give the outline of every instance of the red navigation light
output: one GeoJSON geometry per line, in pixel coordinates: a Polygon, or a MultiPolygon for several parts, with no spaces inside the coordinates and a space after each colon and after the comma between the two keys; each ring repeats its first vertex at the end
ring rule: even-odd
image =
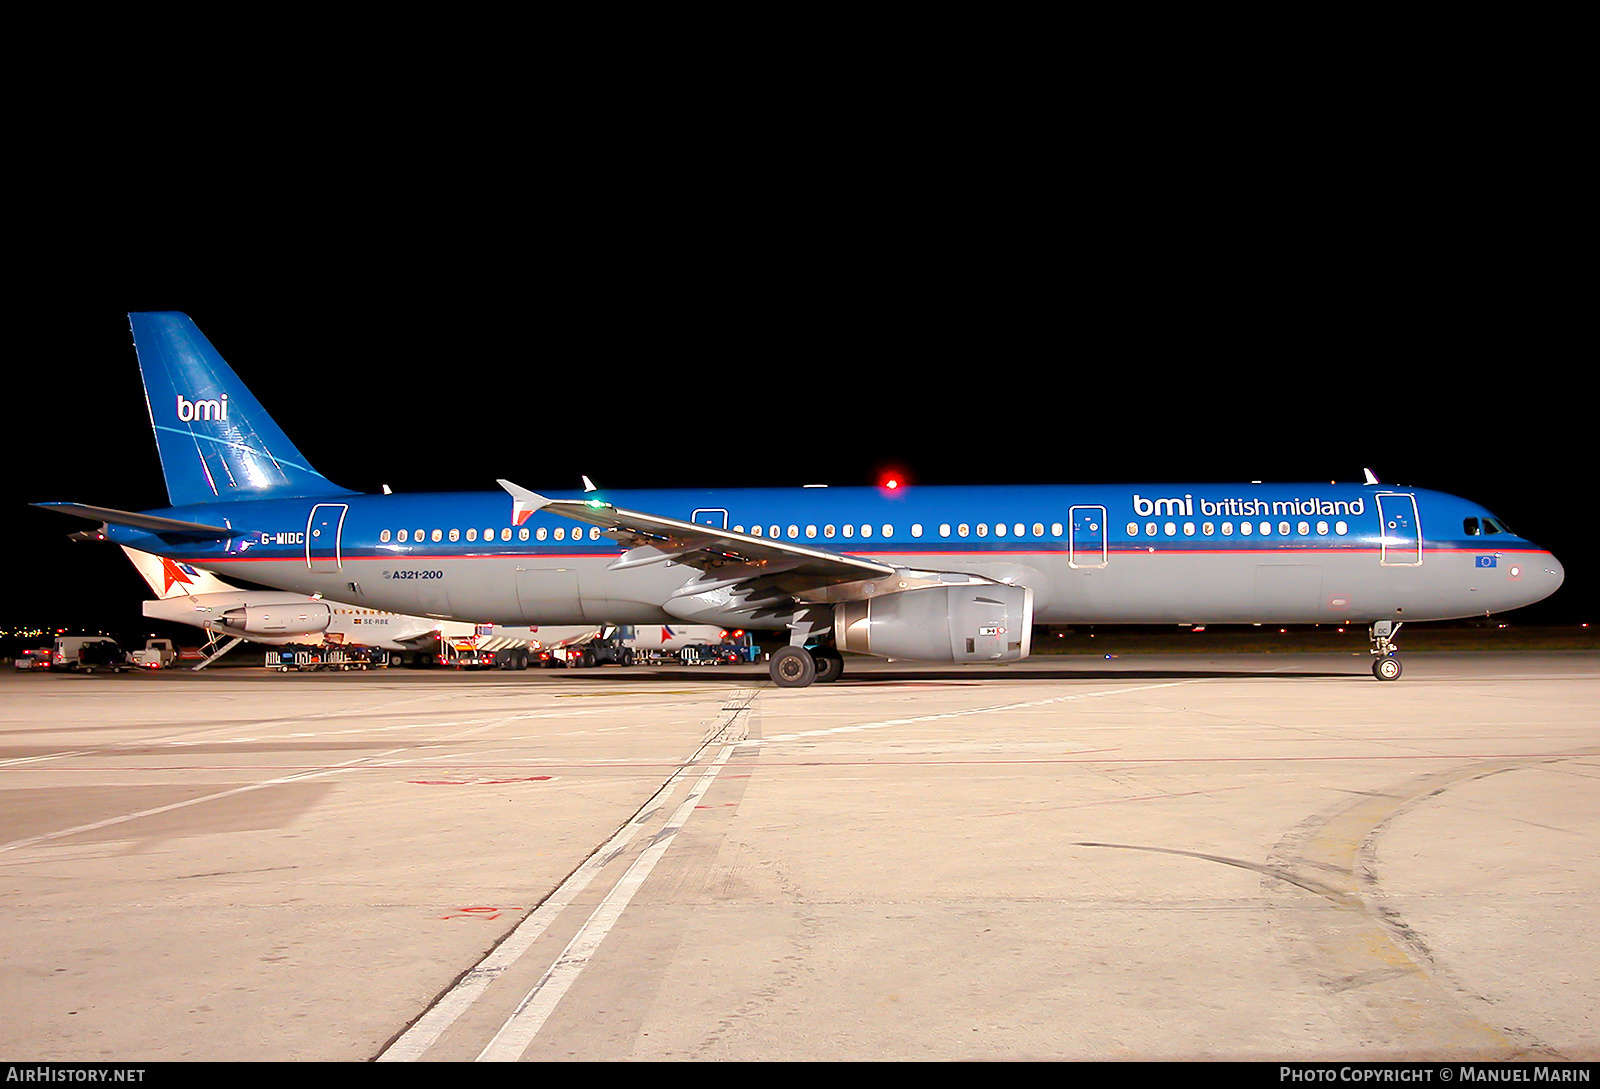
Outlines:
{"type": "Polygon", "coordinates": [[[877,485],[880,491],[886,495],[890,495],[904,490],[909,484],[907,474],[898,468],[886,468],[879,471],[877,485]]]}

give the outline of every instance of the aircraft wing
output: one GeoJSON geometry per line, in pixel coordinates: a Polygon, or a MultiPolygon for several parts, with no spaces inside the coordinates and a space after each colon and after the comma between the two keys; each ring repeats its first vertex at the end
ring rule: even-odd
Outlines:
{"type": "Polygon", "coordinates": [[[802,598],[838,584],[886,578],[896,573],[896,568],[859,557],[793,543],[620,508],[599,499],[553,500],[501,479],[500,484],[513,496],[518,521],[538,509],[600,527],[603,533],[629,549],[609,566],[613,571],[670,561],[699,569],[723,585],[802,598]]]}

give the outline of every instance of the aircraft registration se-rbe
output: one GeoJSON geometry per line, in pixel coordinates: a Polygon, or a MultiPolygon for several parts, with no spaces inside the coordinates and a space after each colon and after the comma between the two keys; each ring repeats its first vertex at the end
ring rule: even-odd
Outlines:
{"type": "Polygon", "coordinates": [[[398,613],[479,624],[694,623],[789,633],[769,665],[775,684],[793,688],[839,678],[845,653],[937,662],[1009,662],[1028,657],[1034,623],[1337,623],[1370,625],[1375,675],[1390,681],[1401,674],[1393,640],[1401,623],[1488,615],[1536,602],[1555,591],[1564,577],[1558,560],[1467,499],[1432,491],[1367,484],[922,487],[895,492],[869,488],[611,491],[545,496],[501,479],[499,493],[361,494],[336,486],[312,467],[190,319],[181,313],[133,313],[129,318],[171,503],[134,513],[68,502],[38,504],[105,523],[104,535],[128,547],[267,586],[398,613]]]}

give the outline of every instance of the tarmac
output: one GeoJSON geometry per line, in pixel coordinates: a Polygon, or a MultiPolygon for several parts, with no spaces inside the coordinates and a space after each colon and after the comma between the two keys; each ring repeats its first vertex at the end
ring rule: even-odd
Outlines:
{"type": "Polygon", "coordinates": [[[0,674],[0,1055],[14,1061],[927,1060],[1592,1061],[1600,1056],[1600,653],[1410,653],[1403,680],[1376,682],[1364,654],[1047,657],[1004,668],[938,668],[851,660],[840,683],[778,690],[760,666],[507,673],[276,674],[253,668],[111,676],[0,674]]]}

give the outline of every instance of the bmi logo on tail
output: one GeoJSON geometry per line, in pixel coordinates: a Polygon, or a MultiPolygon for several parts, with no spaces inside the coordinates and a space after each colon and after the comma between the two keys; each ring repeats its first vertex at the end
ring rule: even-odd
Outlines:
{"type": "Polygon", "coordinates": [[[196,420],[209,421],[227,421],[228,395],[224,394],[218,399],[201,399],[191,400],[180,394],[176,394],[176,417],[182,422],[192,422],[196,420]]]}

